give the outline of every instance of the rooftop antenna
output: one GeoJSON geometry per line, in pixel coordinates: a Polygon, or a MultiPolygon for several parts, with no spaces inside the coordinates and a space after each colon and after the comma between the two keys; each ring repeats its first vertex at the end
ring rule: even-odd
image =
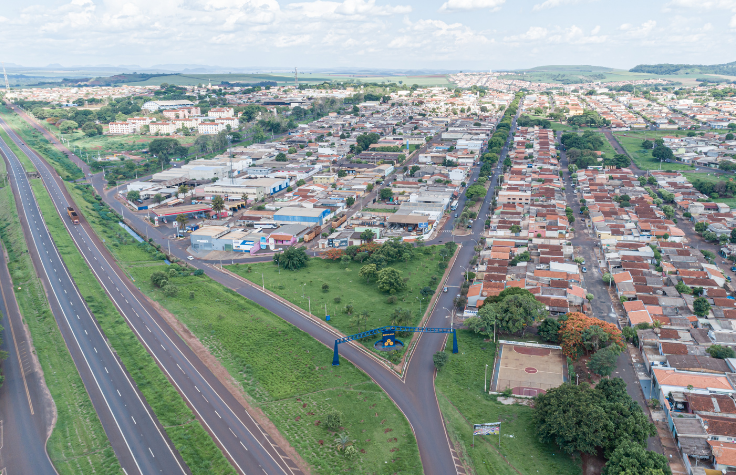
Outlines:
{"type": "Polygon", "coordinates": [[[295,87],[298,91],[298,70],[296,66],[294,69],[294,75],[295,87]]]}
{"type": "Polygon", "coordinates": [[[10,90],[8,78],[4,65],[4,62],[3,65],[3,71],[5,82],[6,92],[10,93],[10,90]]]}

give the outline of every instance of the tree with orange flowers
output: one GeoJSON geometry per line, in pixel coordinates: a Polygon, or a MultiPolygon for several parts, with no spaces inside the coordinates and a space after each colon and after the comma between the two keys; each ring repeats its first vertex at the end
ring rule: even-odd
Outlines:
{"type": "Polygon", "coordinates": [[[571,312],[559,318],[560,327],[559,334],[560,344],[565,355],[571,358],[576,359],[585,354],[595,353],[601,348],[612,345],[616,345],[623,349],[625,344],[621,332],[615,325],[596,318],[592,318],[577,312],[571,312]]]}
{"type": "Polygon", "coordinates": [[[325,258],[331,260],[339,260],[344,254],[344,250],[335,248],[331,248],[333,249],[328,250],[324,255],[325,258]]]}

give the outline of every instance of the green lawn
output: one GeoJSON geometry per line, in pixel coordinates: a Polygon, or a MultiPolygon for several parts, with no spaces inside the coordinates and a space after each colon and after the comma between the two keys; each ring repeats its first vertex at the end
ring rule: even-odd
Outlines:
{"type": "MultiPolygon", "coordinates": [[[[726,175],[721,175],[714,173],[711,174],[707,173],[699,173],[691,172],[689,173],[681,173],[692,183],[694,179],[697,179],[703,181],[715,183],[729,180],[730,179],[735,177],[726,175]]],[[[731,208],[736,207],[736,197],[730,198],[719,198],[721,197],[710,200],[714,202],[728,204],[731,208]]]]}
{"type": "Polygon", "coordinates": [[[563,132],[575,130],[573,127],[567,124],[556,122],[552,121],[554,122],[551,122],[552,130],[557,131],[563,131],[563,132]]]}
{"type": "Polygon", "coordinates": [[[524,405],[502,405],[493,397],[484,393],[483,386],[484,373],[487,365],[489,385],[494,363],[495,345],[482,337],[465,330],[459,330],[457,335],[460,352],[452,355],[450,344],[445,350],[449,357],[449,362],[438,374],[435,382],[438,400],[450,435],[461,457],[478,475],[505,474],[581,474],[580,466],[556,446],[539,442],[532,418],[533,409],[524,405]],[[501,422],[500,449],[498,436],[476,436],[473,448],[472,423],[501,422]]]}
{"type": "Polygon", "coordinates": [[[232,474],[236,472],[195,417],[180,395],[143,346],[118,311],[90,269],[65,228],[41,180],[33,179],[32,186],[35,196],[53,239],[82,296],[105,334],[110,344],[134,380],[193,474],[232,474]]]}
{"type": "MultiPolygon", "coordinates": [[[[0,237],[9,256],[8,264],[21,313],[32,337],[34,349],[44,373],[44,379],[56,407],[57,418],[56,423],[47,443],[48,454],[57,471],[61,474],[99,473],[110,474],[122,473],[118,462],[87,393],[48,304],[43,287],[34,270],[16,210],[11,187],[0,188],[0,237]]],[[[5,172],[5,162],[0,159],[0,172],[5,172]]]]}
{"type": "Polygon", "coordinates": [[[428,285],[434,292],[445,270],[437,268],[441,260],[438,251],[442,246],[426,246],[421,250],[417,249],[414,258],[407,262],[395,262],[387,265],[400,271],[407,282],[407,290],[396,294],[397,303],[389,303],[389,295],[378,290],[375,279],[368,283],[358,275],[363,264],[352,261],[348,264],[320,258],[310,259],[308,266],[297,271],[279,271],[277,266],[271,262],[226,266],[230,270],[260,286],[264,280],[266,288],[305,310],[309,310],[311,301],[312,314],[324,318],[325,314],[331,316],[330,324],[345,334],[349,334],[390,324],[390,317],[397,308],[410,309],[413,319],[411,325],[418,324],[421,304],[421,314],[425,311],[431,296],[423,297],[419,290],[428,285]],[[370,315],[365,324],[359,328],[353,324],[353,317],[346,312],[346,305],[353,305],[353,316],[366,312],[370,315]],[[330,289],[325,292],[321,288],[326,282],[330,289]],[[437,278],[433,284],[431,279],[433,275],[437,278]]]}
{"type": "MultiPolygon", "coordinates": [[[[83,172],[64,154],[51,145],[45,137],[16,114],[0,103],[0,116],[12,127],[14,131],[28,146],[32,148],[46,159],[64,180],[74,180],[85,177],[83,172]]],[[[23,162],[26,170],[30,170],[25,162],[26,157],[14,150],[19,159],[23,162]]],[[[3,139],[7,138],[3,131],[3,139]]],[[[10,145],[8,140],[5,141],[10,145]]]]}
{"type": "Polygon", "coordinates": [[[643,149],[641,145],[644,135],[631,135],[628,131],[625,137],[622,132],[614,134],[620,144],[629,154],[640,169],[645,170],[661,170],[665,171],[686,170],[692,170],[694,166],[677,163],[660,162],[652,156],[651,151],[643,149]]]}
{"type": "Polygon", "coordinates": [[[362,473],[423,473],[416,443],[407,421],[389,398],[363,373],[347,361],[336,367],[332,366],[332,350],[270,312],[205,276],[174,275],[169,280],[180,289],[176,297],[166,297],[149,283],[151,274],[159,270],[167,271],[171,268],[155,257],[155,251],[146,252],[147,245],[134,243],[131,237],[112,220],[104,220],[100,214],[111,213],[105,205],[101,205],[81,186],[69,186],[80,210],[143,292],[175,315],[218,359],[236,383],[242,387],[247,399],[266,413],[282,434],[317,473],[330,474],[352,470],[362,473]],[[324,421],[327,413],[334,409],[342,411],[345,430],[360,452],[359,457],[352,462],[336,452],[334,434],[315,424],[316,420],[324,421]],[[366,399],[363,405],[355,404],[359,395],[366,399]],[[380,437],[379,432],[393,429],[380,437]]]}

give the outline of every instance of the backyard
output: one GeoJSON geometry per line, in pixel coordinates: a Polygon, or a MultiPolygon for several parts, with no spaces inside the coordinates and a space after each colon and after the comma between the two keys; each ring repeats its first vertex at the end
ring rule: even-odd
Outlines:
{"type": "Polygon", "coordinates": [[[317,258],[311,259],[306,267],[296,271],[282,270],[272,262],[225,266],[230,270],[258,285],[265,283],[266,288],[307,311],[311,308],[313,314],[322,317],[330,314],[330,324],[345,334],[350,334],[391,324],[391,317],[397,309],[408,310],[411,314],[411,320],[405,323],[410,326],[418,323],[420,315],[424,312],[445,270],[438,265],[444,260],[440,257],[440,250],[445,246],[425,246],[414,253],[415,257],[405,262],[397,261],[386,265],[399,271],[406,282],[406,290],[392,295],[379,291],[375,277],[368,282],[358,274],[365,263],[335,261],[317,258]],[[368,317],[360,321],[352,317],[366,313],[368,317]],[[429,287],[429,291],[421,292],[425,287],[429,287]]]}
{"type": "Polygon", "coordinates": [[[525,405],[515,404],[501,404],[495,395],[489,395],[484,392],[484,376],[490,381],[494,365],[495,343],[467,330],[458,330],[457,335],[460,352],[452,355],[450,344],[445,350],[449,357],[448,363],[438,372],[435,384],[438,399],[448,431],[459,455],[473,469],[473,473],[478,475],[531,473],[548,474],[581,474],[580,464],[554,445],[540,443],[532,418],[533,409],[525,405]],[[473,447],[473,423],[501,422],[500,439],[497,435],[477,436],[473,447]]]}
{"type": "Polygon", "coordinates": [[[413,474],[422,472],[417,445],[407,421],[389,398],[364,374],[347,361],[336,367],[331,366],[332,350],[270,312],[203,275],[195,276],[189,270],[176,273],[168,279],[178,290],[175,296],[167,296],[150,282],[152,273],[180,267],[165,264],[160,253],[150,245],[137,242],[120,227],[111,211],[95,199],[89,187],[67,185],[80,210],[143,292],[178,318],[219,361],[243,392],[249,403],[263,411],[300,455],[318,473],[329,474],[346,471],[413,474]],[[358,455],[352,460],[338,451],[335,438],[343,432],[354,442],[358,455]],[[324,427],[327,413],[342,411],[341,429],[330,431],[324,427]]]}

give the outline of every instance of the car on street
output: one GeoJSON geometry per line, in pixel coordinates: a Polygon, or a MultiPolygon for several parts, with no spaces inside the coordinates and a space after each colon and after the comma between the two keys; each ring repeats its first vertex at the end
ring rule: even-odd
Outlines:
{"type": "Polygon", "coordinates": [[[583,273],[587,273],[587,269],[586,267],[582,267],[582,271],[583,273]]]}
{"type": "Polygon", "coordinates": [[[448,292],[448,287],[444,286],[446,287],[443,287],[443,292],[446,293],[448,292]]]}
{"type": "Polygon", "coordinates": [[[458,216],[458,215],[456,212],[454,216],[456,219],[458,216]]]}
{"type": "Polygon", "coordinates": [[[194,260],[194,257],[190,255],[186,257],[188,258],[187,259],[191,261],[192,260],[194,260]]]}

